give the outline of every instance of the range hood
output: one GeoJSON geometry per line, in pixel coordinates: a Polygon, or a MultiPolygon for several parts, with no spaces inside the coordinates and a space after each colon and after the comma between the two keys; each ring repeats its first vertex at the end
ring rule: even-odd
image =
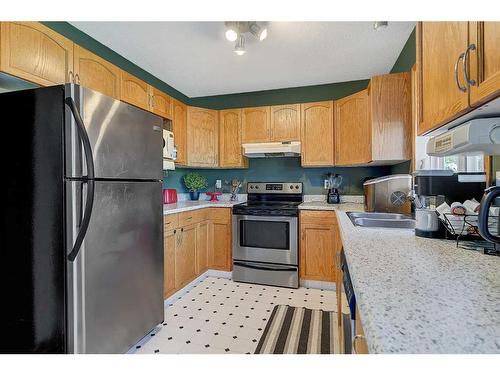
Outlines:
{"type": "Polygon", "coordinates": [[[301,149],[301,143],[297,141],[292,141],[290,142],[279,142],[257,143],[250,143],[242,144],[243,152],[245,157],[252,158],[279,157],[300,157],[301,149]]]}
{"type": "Polygon", "coordinates": [[[427,142],[426,151],[429,156],[440,156],[438,157],[460,154],[465,154],[472,155],[477,154],[496,155],[500,155],[500,117],[495,117],[491,118],[486,118],[474,119],[450,129],[439,135],[431,137],[427,142]]]}

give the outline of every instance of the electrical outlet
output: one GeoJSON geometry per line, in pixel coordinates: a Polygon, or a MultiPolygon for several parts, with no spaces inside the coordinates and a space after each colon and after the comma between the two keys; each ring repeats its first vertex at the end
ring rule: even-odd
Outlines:
{"type": "Polygon", "coordinates": [[[324,182],[324,189],[328,189],[330,188],[329,181],[330,180],[325,179],[324,182]]]}
{"type": "Polygon", "coordinates": [[[221,189],[222,187],[222,181],[220,180],[216,180],[216,187],[217,189],[221,189]]]}

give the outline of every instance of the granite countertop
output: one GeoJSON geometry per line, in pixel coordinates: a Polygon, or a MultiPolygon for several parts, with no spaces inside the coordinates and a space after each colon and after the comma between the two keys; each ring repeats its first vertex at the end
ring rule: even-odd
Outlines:
{"type": "Polygon", "coordinates": [[[354,227],[345,212],[354,208],[338,205],[336,209],[345,253],[368,346],[370,353],[500,353],[500,258],[457,248],[454,241],[430,239],[415,237],[413,230],[403,229],[370,228],[354,227]]]}
{"type": "Polygon", "coordinates": [[[163,215],[171,214],[188,211],[205,208],[230,208],[237,204],[245,202],[243,201],[238,201],[234,202],[228,201],[219,201],[215,202],[205,201],[178,201],[180,202],[169,204],[163,204],[163,215]]]}
{"type": "Polygon", "coordinates": [[[363,204],[358,203],[346,202],[338,204],[330,204],[325,201],[311,201],[309,202],[303,202],[298,206],[299,210],[310,210],[333,211],[339,211],[337,210],[346,211],[363,211],[363,204]]]}

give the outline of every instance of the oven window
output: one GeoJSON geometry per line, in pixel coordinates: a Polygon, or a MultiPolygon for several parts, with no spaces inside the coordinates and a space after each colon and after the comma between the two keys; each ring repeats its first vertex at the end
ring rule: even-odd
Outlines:
{"type": "Polygon", "coordinates": [[[247,247],[285,250],[289,250],[290,246],[290,222],[270,221],[246,220],[240,220],[240,246],[247,247]]]}

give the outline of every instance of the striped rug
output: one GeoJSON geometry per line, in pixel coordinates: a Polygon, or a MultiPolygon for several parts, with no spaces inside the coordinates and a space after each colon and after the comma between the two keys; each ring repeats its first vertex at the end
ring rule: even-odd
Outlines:
{"type": "Polygon", "coordinates": [[[286,305],[278,305],[274,307],[254,354],[330,354],[339,353],[338,343],[337,320],[337,313],[332,311],[313,310],[301,307],[294,307],[286,305]]]}

